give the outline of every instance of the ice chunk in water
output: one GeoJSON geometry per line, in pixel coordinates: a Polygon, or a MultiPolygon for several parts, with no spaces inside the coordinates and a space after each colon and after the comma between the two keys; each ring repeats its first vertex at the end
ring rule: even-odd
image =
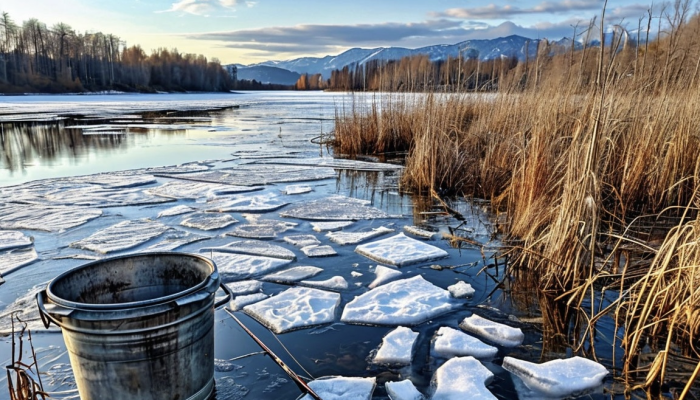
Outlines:
{"type": "Polygon", "coordinates": [[[177,205],[179,206],[172,207],[168,209],[164,210],[158,214],[157,218],[179,215],[192,212],[196,210],[195,209],[191,207],[183,205],[177,205]]]}
{"type": "Polygon", "coordinates": [[[415,325],[441,314],[448,312],[452,309],[449,292],[434,285],[419,275],[412,278],[392,282],[378,287],[358,296],[346,305],[340,321],[350,323],[388,325],[415,325]]]}
{"type": "Polygon", "coordinates": [[[390,281],[399,276],[402,275],[402,272],[385,266],[377,265],[375,271],[376,277],[374,281],[369,284],[368,288],[372,289],[385,283],[390,281]]]}
{"type": "Polygon", "coordinates": [[[327,245],[310,245],[301,248],[300,250],[308,257],[323,257],[334,256],[338,254],[331,246],[327,245]]]}
{"type": "Polygon", "coordinates": [[[230,231],[226,233],[227,235],[247,238],[264,239],[273,239],[277,237],[277,234],[282,233],[293,228],[298,224],[294,223],[273,220],[261,219],[245,224],[239,224],[230,231]]]}
{"type": "Polygon", "coordinates": [[[56,232],[78,226],[83,224],[102,215],[102,211],[98,209],[82,207],[50,207],[34,205],[16,204],[7,204],[0,207],[0,228],[9,229],[23,229],[56,232]]]}
{"type": "Polygon", "coordinates": [[[348,284],[346,280],[341,276],[335,276],[323,281],[313,281],[305,280],[298,283],[301,285],[306,286],[326,289],[331,290],[344,290],[348,288],[348,284]]]}
{"type": "Polygon", "coordinates": [[[406,380],[395,382],[385,382],[385,388],[390,399],[393,400],[423,400],[426,398],[418,391],[410,380],[406,379],[406,380]]]}
{"type": "Polygon", "coordinates": [[[296,282],[315,276],[324,270],[322,268],[311,266],[298,266],[262,277],[261,280],[278,283],[287,284],[296,282]]]}
{"type": "Polygon", "coordinates": [[[520,345],[524,339],[524,335],[520,328],[516,328],[489,320],[472,313],[472,315],[464,319],[460,324],[460,328],[466,331],[480,336],[494,343],[507,347],[512,347],[520,345]]]}
{"type": "Polygon", "coordinates": [[[173,199],[167,199],[149,194],[149,193],[138,188],[133,189],[111,188],[107,188],[97,185],[87,185],[85,186],[70,188],[62,188],[45,194],[44,199],[37,202],[44,203],[49,202],[53,205],[84,206],[106,207],[139,205],[156,204],[169,202],[173,199]]]}
{"type": "Polygon", "coordinates": [[[158,222],[147,219],[135,220],[124,221],[94,233],[90,236],[84,239],[71,243],[70,247],[85,249],[104,254],[112,252],[126,250],[137,246],[159,236],[171,228],[158,222]]]}
{"type": "Polygon", "coordinates": [[[223,228],[238,222],[238,221],[230,215],[226,214],[200,213],[196,213],[182,221],[180,225],[203,230],[214,230],[223,228]]]}
{"type": "Polygon", "coordinates": [[[356,244],[375,237],[383,235],[389,233],[394,232],[394,229],[387,228],[382,226],[378,228],[374,229],[368,232],[332,232],[327,234],[331,241],[341,245],[356,244]]]}
{"type": "Polygon", "coordinates": [[[314,231],[321,232],[327,231],[328,232],[332,232],[337,231],[354,224],[354,221],[332,221],[330,222],[311,222],[312,227],[314,231]]]}
{"type": "Polygon", "coordinates": [[[287,185],[284,191],[286,195],[295,195],[307,193],[311,192],[313,190],[310,186],[306,185],[287,185]]]}
{"type": "Polygon", "coordinates": [[[254,294],[243,295],[237,296],[229,302],[229,308],[234,311],[242,310],[245,306],[257,303],[268,298],[269,296],[263,293],[252,293],[254,294]]]}
{"type": "MultiPolygon", "coordinates": [[[[28,328],[33,332],[46,332],[47,330],[44,326],[40,316],[36,301],[36,294],[45,288],[48,282],[44,282],[33,287],[25,294],[20,296],[12,303],[0,312],[0,334],[5,335],[9,335],[12,331],[11,315],[15,313],[20,317],[22,321],[28,323],[28,328]]],[[[52,332],[60,332],[60,329],[52,323],[48,329],[52,332]]],[[[17,329],[17,323],[15,320],[15,329],[17,329]]]]}
{"type": "Polygon", "coordinates": [[[150,251],[171,251],[188,244],[207,239],[210,237],[179,230],[172,229],[165,233],[161,241],[153,245],[150,246],[145,250],[150,251]]]}
{"type": "Polygon", "coordinates": [[[332,178],[336,178],[336,172],[331,168],[302,167],[296,166],[264,165],[239,165],[234,169],[224,169],[207,171],[207,172],[172,175],[164,174],[162,176],[178,179],[234,185],[249,186],[265,185],[274,183],[293,182],[317,180],[332,178]]]}
{"type": "Polygon", "coordinates": [[[284,237],[285,242],[287,242],[295,246],[300,247],[304,247],[312,245],[317,245],[321,243],[314,235],[308,235],[293,235],[284,237]]]}
{"type": "Polygon", "coordinates": [[[436,234],[436,232],[433,232],[422,229],[416,226],[404,226],[404,231],[415,236],[417,236],[426,239],[432,239],[436,234]]]}
{"type": "MultiPolygon", "coordinates": [[[[324,400],[370,400],[374,391],[376,383],[376,378],[342,377],[323,377],[309,382],[309,386],[318,396],[324,400]]],[[[307,394],[301,400],[312,400],[311,395],[307,394]]]]}
{"type": "Polygon", "coordinates": [[[451,295],[456,298],[464,298],[473,296],[475,293],[475,291],[471,285],[462,281],[457,282],[457,283],[452,285],[447,288],[451,295]]]}
{"type": "Polygon", "coordinates": [[[5,275],[31,263],[37,260],[38,256],[33,246],[32,248],[22,248],[6,251],[0,251],[0,276],[5,275]]]}
{"type": "Polygon", "coordinates": [[[277,295],[252,305],[246,306],[244,311],[278,334],[292,330],[333,322],[335,318],[336,310],[340,302],[340,294],[311,288],[293,287],[277,295]]]}
{"type": "Polygon", "coordinates": [[[357,246],[355,252],[378,262],[400,266],[417,263],[447,257],[449,254],[444,250],[417,240],[407,237],[402,233],[392,237],[361,245],[357,246]]]}
{"type": "Polygon", "coordinates": [[[539,364],[534,363],[509,357],[505,357],[503,361],[503,368],[519,378],[531,393],[523,393],[521,398],[538,399],[556,399],[583,396],[593,391],[601,386],[605,377],[609,374],[608,370],[601,364],[585,358],[576,356],[568,359],[558,359],[539,364]]]}
{"type": "Polygon", "coordinates": [[[258,240],[244,240],[230,243],[224,246],[216,247],[205,247],[200,249],[200,252],[207,252],[211,251],[224,252],[253,255],[290,260],[296,260],[296,255],[292,251],[278,245],[258,240]]]}
{"type": "Polygon", "coordinates": [[[419,334],[406,327],[398,327],[386,335],[383,339],[382,344],[374,357],[372,362],[376,364],[400,365],[401,366],[410,365],[413,355],[414,346],[419,334]]]}
{"type": "Polygon", "coordinates": [[[463,357],[453,358],[444,363],[435,373],[433,379],[433,384],[437,386],[431,400],[461,400],[465,399],[476,400],[498,400],[485,386],[493,379],[494,375],[475,358],[469,356],[463,357]]]}
{"type": "Polygon", "coordinates": [[[157,182],[154,176],[150,175],[120,172],[122,173],[102,173],[81,177],[69,178],[73,181],[80,181],[88,183],[98,184],[104,186],[114,188],[127,188],[151,184],[157,182]]]}
{"type": "Polygon", "coordinates": [[[32,246],[33,244],[33,238],[25,235],[21,231],[0,230],[0,251],[5,250],[16,248],[32,246]]]}
{"type": "Polygon", "coordinates": [[[226,285],[233,295],[236,296],[254,293],[259,292],[262,288],[262,283],[256,280],[247,280],[245,281],[241,281],[226,283],[226,285]]]}
{"type": "Polygon", "coordinates": [[[436,337],[433,346],[434,353],[439,357],[448,358],[456,356],[472,356],[478,358],[489,358],[494,357],[497,353],[498,349],[484,343],[478,339],[464,333],[458,330],[448,327],[441,327],[436,333],[436,337]]]}
{"type": "Polygon", "coordinates": [[[290,203],[284,202],[280,200],[273,194],[262,194],[264,195],[252,196],[243,196],[232,199],[221,199],[212,203],[207,206],[207,212],[244,212],[248,213],[259,212],[268,212],[276,210],[290,203]]]}
{"type": "Polygon", "coordinates": [[[224,376],[216,379],[216,397],[219,398],[229,400],[243,400],[247,396],[250,391],[249,389],[239,384],[235,383],[235,379],[230,376],[224,376]]]}
{"type": "Polygon", "coordinates": [[[266,274],[282,268],[292,261],[274,258],[231,253],[217,252],[213,252],[209,254],[216,264],[223,280],[229,281],[245,279],[266,274]]]}
{"type": "Polygon", "coordinates": [[[166,183],[158,187],[145,190],[149,193],[158,196],[176,199],[190,199],[194,200],[202,198],[213,198],[218,195],[253,191],[264,189],[261,187],[237,186],[201,182],[189,182],[175,181],[166,183]]]}
{"type": "Polygon", "coordinates": [[[289,207],[280,213],[281,216],[286,217],[310,220],[361,220],[366,219],[389,218],[393,217],[376,208],[366,205],[370,202],[342,196],[332,196],[327,198],[306,202],[294,204],[289,207]]]}

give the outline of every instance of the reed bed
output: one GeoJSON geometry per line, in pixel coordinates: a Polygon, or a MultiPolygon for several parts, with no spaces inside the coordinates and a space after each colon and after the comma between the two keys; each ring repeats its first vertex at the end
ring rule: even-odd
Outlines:
{"type": "Polygon", "coordinates": [[[518,66],[497,81],[498,91],[485,94],[438,92],[380,97],[369,105],[362,103],[336,115],[335,152],[355,155],[407,150],[406,167],[401,189],[440,196],[447,194],[491,199],[493,207],[509,215],[505,233],[511,258],[512,291],[534,289],[543,315],[546,351],[571,345],[576,352],[595,358],[595,349],[590,347],[596,332],[596,321],[610,315],[625,330],[620,342],[626,354],[621,376],[631,387],[651,388],[664,383],[670,354],[694,358],[697,366],[680,396],[686,396],[700,372],[700,218],[700,76],[700,16],[688,17],[688,3],[676,2],[674,12],[665,15],[670,27],[667,34],[648,45],[633,46],[623,34],[609,47],[588,48],[565,54],[550,54],[546,47],[535,62],[518,66]],[[603,310],[592,307],[600,290],[617,290],[619,298],[603,310]],[[637,357],[647,343],[656,355],[651,365],[640,367],[637,357]]]}

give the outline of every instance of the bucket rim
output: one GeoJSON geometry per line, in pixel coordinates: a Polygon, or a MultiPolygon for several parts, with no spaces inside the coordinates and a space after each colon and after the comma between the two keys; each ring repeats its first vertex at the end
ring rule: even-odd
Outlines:
{"type": "Polygon", "coordinates": [[[143,252],[109,257],[87,263],[71,269],[60,274],[54,278],[47,284],[46,293],[48,300],[58,305],[75,309],[96,310],[105,310],[105,311],[129,309],[145,307],[166,303],[197,292],[212,286],[218,289],[220,279],[217,267],[213,260],[199,254],[182,252],[143,252]],[[55,283],[69,275],[81,270],[112,261],[126,259],[143,257],[146,256],[177,256],[198,259],[208,264],[212,267],[212,272],[207,277],[197,284],[184,290],[172,294],[151,299],[131,302],[102,304],[78,302],[65,299],[55,294],[52,289],[55,283]]]}

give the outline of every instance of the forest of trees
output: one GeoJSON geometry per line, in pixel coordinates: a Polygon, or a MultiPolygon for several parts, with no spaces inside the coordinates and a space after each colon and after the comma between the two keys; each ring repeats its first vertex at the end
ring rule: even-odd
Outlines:
{"type": "Polygon", "coordinates": [[[208,60],[201,55],[179,53],[176,49],[160,48],[149,55],[138,45],[128,46],[115,35],[99,33],[78,33],[67,24],[59,23],[50,27],[34,18],[17,25],[7,12],[0,14],[0,93],[44,92],[48,93],[112,90],[149,92],[162,91],[227,91],[235,87],[235,83],[217,59],[208,60]]]}

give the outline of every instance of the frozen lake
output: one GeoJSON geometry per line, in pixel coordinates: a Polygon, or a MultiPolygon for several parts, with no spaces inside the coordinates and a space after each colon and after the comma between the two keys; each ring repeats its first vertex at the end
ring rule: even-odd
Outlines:
{"type": "MultiPolygon", "coordinates": [[[[459,202],[453,205],[467,220],[459,222],[426,199],[399,194],[398,182],[402,169],[395,159],[385,163],[336,159],[318,139],[332,131],[335,111],[358,100],[344,93],[255,92],[236,94],[42,96],[0,97],[0,124],[2,128],[0,182],[0,269],[5,283],[0,286],[0,329],[8,335],[12,311],[30,324],[45,388],[60,398],[78,397],[60,331],[46,331],[39,320],[32,294],[58,274],[94,259],[143,251],[172,250],[211,256],[236,296],[229,306],[239,318],[298,374],[311,378],[334,376],[369,379],[347,383],[360,391],[375,384],[373,399],[420,393],[448,399],[451,390],[485,398],[538,398],[537,392],[523,392],[522,381],[514,375],[531,368],[517,359],[540,362],[541,325],[526,322],[496,285],[505,269],[493,256],[498,243],[484,206],[459,202]],[[484,247],[453,248],[441,236],[462,223],[461,233],[484,247]],[[478,368],[478,374],[466,380],[462,371],[478,368]],[[503,366],[504,358],[512,359],[508,372],[503,366]],[[285,346],[302,367],[284,351],[285,346]]],[[[298,398],[300,391],[223,310],[215,312],[217,399],[298,398]]],[[[0,348],[0,360],[11,363],[10,336],[0,348]]],[[[564,375],[567,382],[576,382],[576,373],[564,375]]],[[[575,372],[580,369],[576,359],[569,368],[575,372]]],[[[597,393],[584,398],[611,398],[597,393]]],[[[566,384],[556,390],[566,395],[566,384]]],[[[10,398],[3,388],[0,399],[10,398]]]]}

